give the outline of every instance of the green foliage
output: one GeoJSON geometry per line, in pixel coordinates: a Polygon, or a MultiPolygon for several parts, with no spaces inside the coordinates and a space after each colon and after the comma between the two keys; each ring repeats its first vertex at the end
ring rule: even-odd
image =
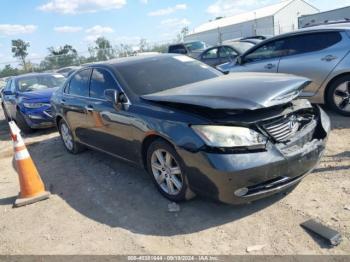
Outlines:
{"type": "Polygon", "coordinates": [[[80,64],[78,54],[76,50],[70,45],[65,45],[62,47],[57,48],[59,49],[55,49],[52,47],[48,48],[49,54],[40,64],[40,67],[43,68],[51,70],[54,69],[58,69],[64,67],[80,64]]]}
{"type": "Polygon", "coordinates": [[[28,57],[28,52],[27,50],[30,46],[31,45],[27,42],[22,41],[24,40],[19,39],[15,40],[12,40],[12,47],[11,51],[12,51],[14,57],[20,59],[21,63],[25,70],[27,70],[26,59],[27,55],[28,57]]]}
{"type": "Polygon", "coordinates": [[[6,66],[0,71],[0,78],[12,76],[17,75],[20,73],[20,70],[16,68],[11,67],[11,66],[9,63],[8,65],[4,65],[6,66]]]}
{"type": "Polygon", "coordinates": [[[185,37],[189,34],[189,29],[186,25],[186,27],[183,27],[180,32],[177,36],[177,37],[176,41],[179,42],[183,42],[185,37]]]}
{"type": "Polygon", "coordinates": [[[97,61],[105,61],[110,59],[115,58],[115,52],[111,44],[107,39],[103,37],[100,37],[96,39],[95,44],[94,51],[95,49],[95,55],[97,59],[97,61]]]}
{"type": "MultiPolygon", "coordinates": [[[[0,77],[4,77],[21,74],[28,72],[40,72],[58,69],[69,66],[82,65],[100,61],[104,61],[118,57],[122,57],[131,56],[138,52],[153,52],[166,53],[168,48],[168,44],[150,44],[147,40],[142,38],[139,42],[132,45],[128,44],[120,44],[113,47],[110,41],[102,36],[96,39],[93,45],[89,47],[87,56],[79,55],[76,49],[74,49],[71,45],[67,44],[56,49],[53,47],[48,47],[48,55],[43,60],[38,63],[32,63],[26,60],[28,55],[28,50],[30,44],[20,39],[12,40],[12,50],[13,56],[19,59],[20,63],[23,67],[23,70],[13,67],[9,64],[5,66],[2,70],[0,68],[0,77]],[[135,50],[134,46],[138,46],[137,51],[135,50]]],[[[184,27],[178,35],[178,40],[182,40],[189,32],[188,27],[184,27]]]]}

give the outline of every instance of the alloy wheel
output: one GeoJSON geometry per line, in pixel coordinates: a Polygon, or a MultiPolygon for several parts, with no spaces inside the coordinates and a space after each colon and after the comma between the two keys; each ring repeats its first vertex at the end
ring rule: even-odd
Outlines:
{"type": "Polygon", "coordinates": [[[62,139],[64,143],[68,150],[72,151],[74,146],[73,143],[73,138],[70,131],[69,130],[68,126],[64,123],[62,123],[60,128],[62,139]]]}
{"type": "Polygon", "coordinates": [[[181,190],[183,186],[183,181],[181,169],[179,165],[176,161],[174,157],[167,151],[163,149],[159,149],[154,151],[151,157],[151,166],[153,175],[156,181],[162,190],[166,193],[170,195],[177,195],[181,190]]]}
{"type": "Polygon", "coordinates": [[[348,81],[346,82],[344,82],[337,87],[334,91],[333,98],[336,106],[341,110],[346,112],[350,112],[350,82],[348,81]]]}

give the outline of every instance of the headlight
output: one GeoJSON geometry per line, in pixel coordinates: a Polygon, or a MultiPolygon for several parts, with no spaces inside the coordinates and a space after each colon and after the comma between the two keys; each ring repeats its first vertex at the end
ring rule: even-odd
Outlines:
{"type": "Polygon", "coordinates": [[[40,108],[46,106],[50,105],[46,103],[23,103],[24,107],[32,109],[40,108]]]}
{"type": "Polygon", "coordinates": [[[243,127],[219,126],[203,125],[201,126],[192,126],[193,130],[201,137],[208,146],[215,147],[246,147],[263,146],[267,143],[267,138],[261,134],[255,131],[248,128],[243,127]]]}

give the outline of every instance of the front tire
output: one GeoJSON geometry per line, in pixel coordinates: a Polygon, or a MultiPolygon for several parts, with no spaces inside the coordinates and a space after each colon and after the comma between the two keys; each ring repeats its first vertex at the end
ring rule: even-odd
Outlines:
{"type": "Polygon", "coordinates": [[[61,119],[58,126],[59,128],[59,132],[64,146],[69,153],[73,154],[77,154],[81,152],[85,149],[82,145],[75,141],[75,139],[67,123],[62,119],[61,119]]]}
{"type": "Polygon", "coordinates": [[[326,95],[326,99],[327,105],[329,105],[332,110],[336,112],[345,116],[350,116],[350,76],[348,75],[339,78],[331,84],[328,90],[326,95]]]}
{"type": "Polygon", "coordinates": [[[170,144],[165,141],[161,139],[157,139],[150,145],[147,151],[147,170],[151,176],[159,192],[169,200],[177,202],[181,201],[188,200],[194,197],[195,195],[190,189],[183,162],[179,155],[178,155],[176,151],[170,144]]]}
{"type": "Polygon", "coordinates": [[[2,109],[4,114],[5,119],[9,122],[10,120],[10,118],[3,103],[0,105],[2,105],[2,109]]]}
{"type": "Polygon", "coordinates": [[[22,131],[27,134],[32,133],[34,131],[27,123],[24,117],[20,111],[18,109],[16,112],[16,118],[15,116],[16,123],[20,129],[22,131]]]}

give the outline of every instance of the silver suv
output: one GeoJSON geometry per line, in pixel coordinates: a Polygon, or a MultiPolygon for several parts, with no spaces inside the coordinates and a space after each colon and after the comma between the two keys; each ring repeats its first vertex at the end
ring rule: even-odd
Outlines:
{"type": "Polygon", "coordinates": [[[308,98],[312,103],[326,104],[339,113],[350,117],[350,23],[326,25],[297,30],[298,31],[277,36],[264,41],[252,48],[232,62],[217,66],[220,71],[227,72],[257,72],[286,73],[298,75],[306,77],[312,80],[311,84],[305,88],[302,96],[308,98]]]}

